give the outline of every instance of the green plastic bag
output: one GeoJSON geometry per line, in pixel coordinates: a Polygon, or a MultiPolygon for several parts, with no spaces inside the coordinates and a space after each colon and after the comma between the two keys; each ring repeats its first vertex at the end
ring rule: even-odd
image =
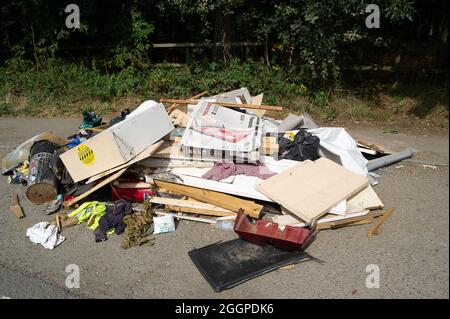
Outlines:
{"type": "Polygon", "coordinates": [[[82,122],[80,126],[81,129],[88,128],[92,128],[98,126],[100,126],[102,123],[102,117],[98,116],[95,112],[83,111],[82,114],[83,118],[82,122]]]}

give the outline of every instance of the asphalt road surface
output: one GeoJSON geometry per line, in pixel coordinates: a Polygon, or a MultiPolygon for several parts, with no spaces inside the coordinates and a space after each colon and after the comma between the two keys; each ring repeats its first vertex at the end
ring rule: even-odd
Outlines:
{"type": "MultiPolygon", "coordinates": [[[[353,137],[380,143],[397,151],[407,147],[414,147],[418,152],[414,158],[377,171],[381,176],[375,189],[386,207],[395,207],[396,211],[382,227],[379,236],[367,239],[368,224],[320,232],[307,252],[324,261],[323,265],[311,261],[299,263],[291,270],[277,270],[220,293],[214,292],[189,259],[188,251],[222,240],[227,240],[237,237],[233,232],[216,230],[209,225],[181,220],[174,233],[155,235],[155,245],[122,250],[119,236],[111,236],[107,242],[95,243],[93,233],[84,224],[62,231],[67,240],[53,250],[34,245],[25,236],[26,229],[39,221],[50,221],[53,217],[44,215],[41,207],[32,204],[26,199],[24,186],[8,184],[6,177],[0,177],[0,246],[0,298],[449,298],[449,292],[449,142],[447,129],[398,128],[399,134],[383,133],[383,127],[359,126],[348,129],[353,137]],[[380,271],[380,288],[366,288],[367,265],[377,265],[380,271]],[[9,210],[10,194],[16,192],[27,216],[19,221],[9,210]],[[66,266],[76,264],[80,271],[80,288],[68,288],[66,266]],[[434,168],[422,165],[431,164],[434,168]]],[[[55,119],[18,119],[0,118],[0,153],[2,157],[27,138],[44,131],[51,131],[64,137],[74,133],[80,120],[75,118],[55,119]]]]}

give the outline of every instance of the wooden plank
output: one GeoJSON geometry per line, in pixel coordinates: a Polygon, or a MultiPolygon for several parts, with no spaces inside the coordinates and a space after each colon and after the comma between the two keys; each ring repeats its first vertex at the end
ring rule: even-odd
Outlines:
{"type": "Polygon", "coordinates": [[[204,161],[190,160],[188,157],[184,160],[180,159],[172,159],[156,158],[152,157],[144,160],[138,164],[150,168],[164,168],[168,169],[181,168],[190,168],[194,167],[199,168],[210,168],[214,166],[214,162],[212,161],[206,162],[208,161],[204,161]]]}
{"type": "MultiPolygon", "coordinates": [[[[345,216],[339,216],[328,214],[322,217],[317,220],[317,225],[321,224],[330,223],[347,220],[354,218],[366,218],[370,211],[366,210],[365,211],[350,213],[345,216]]],[[[272,222],[279,224],[279,226],[284,226],[288,225],[298,227],[304,227],[308,226],[308,223],[303,222],[294,217],[290,215],[282,215],[280,216],[276,216],[272,218],[272,222]]]]}
{"type": "Polygon", "coordinates": [[[25,217],[23,210],[19,202],[18,195],[16,193],[11,196],[11,204],[9,208],[12,213],[19,219],[25,217]]]}
{"type": "Polygon", "coordinates": [[[386,154],[386,155],[395,153],[393,151],[381,145],[373,143],[371,143],[361,140],[359,140],[355,143],[357,143],[357,146],[363,147],[368,149],[376,151],[377,153],[386,154]]]}
{"type": "MultiPolygon", "coordinates": [[[[207,94],[209,92],[205,91],[192,97],[189,99],[197,99],[207,94]]],[[[173,104],[169,107],[167,108],[167,112],[169,113],[173,110],[178,106],[180,105],[175,103],[173,104]]]]}
{"type": "Polygon", "coordinates": [[[164,204],[169,209],[175,211],[191,213],[206,215],[223,217],[224,216],[235,216],[236,213],[226,209],[213,205],[196,201],[188,200],[177,199],[157,197],[152,197],[149,201],[152,203],[160,204],[164,204]]]}
{"type": "Polygon", "coordinates": [[[338,221],[330,222],[319,224],[318,225],[318,230],[328,229],[332,229],[346,226],[350,226],[352,225],[361,223],[364,220],[372,218],[372,219],[383,215],[383,212],[379,212],[373,211],[368,213],[368,214],[364,216],[354,217],[338,221]]]}
{"type": "Polygon", "coordinates": [[[368,232],[368,236],[369,238],[373,236],[378,234],[380,226],[394,213],[395,209],[396,208],[391,208],[387,209],[377,223],[377,224],[370,228],[368,232]]]}
{"type": "Polygon", "coordinates": [[[121,169],[117,172],[104,179],[104,180],[95,185],[95,186],[84,193],[73,199],[69,201],[64,203],[64,207],[69,207],[76,203],[82,199],[86,198],[86,197],[102,187],[115,180],[119,177],[126,171],[127,167],[121,169]]]}
{"type": "Polygon", "coordinates": [[[183,195],[188,196],[200,201],[224,208],[237,213],[241,209],[243,209],[244,213],[254,218],[259,218],[263,206],[250,201],[241,199],[225,194],[200,188],[188,186],[180,184],[158,180],[154,180],[156,186],[160,187],[173,192],[183,195]]]}
{"type": "Polygon", "coordinates": [[[339,202],[350,197],[368,186],[368,179],[349,170],[325,158],[321,158],[313,162],[311,161],[305,161],[274,176],[257,184],[256,189],[265,195],[308,223],[313,223],[321,216],[327,212],[339,202]]]}
{"type": "Polygon", "coordinates": [[[156,214],[165,216],[168,215],[173,215],[174,218],[176,218],[193,221],[201,222],[205,223],[216,224],[216,220],[214,219],[201,218],[197,217],[188,216],[180,214],[175,214],[167,213],[159,211],[155,211],[156,214]]]}
{"type": "Polygon", "coordinates": [[[213,211],[215,210],[201,209],[187,207],[183,207],[170,205],[166,205],[166,208],[172,211],[187,213],[203,215],[219,217],[232,216],[236,216],[237,214],[233,212],[228,213],[224,213],[213,211]]]}
{"type": "MultiPolygon", "coordinates": [[[[214,104],[226,107],[242,108],[251,109],[263,110],[278,111],[282,111],[284,107],[278,106],[263,105],[247,104],[243,104],[227,102],[221,102],[217,101],[215,102],[211,102],[211,104],[214,104]]],[[[165,103],[189,104],[191,104],[195,105],[201,100],[189,100],[169,99],[160,99],[160,102],[165,103]]]]}
{"type": "Polygon", "coordinates": [[[121,165],[120,165],[98,174],[91,177],[86,181],[86,184],[93,182],[99,179],[115,172],[119,170],[124,168],[128,168],[129,166],[149,157],[162,145],[163,141],[161,140],[160,140],[149,147],[142,152],[134,158],[127,162],[121,165]]]}
{"type": "Polygon", "coordinates": [[[333,226],[330,228],[334,229],[342,227],[353,226],[363,225],[373,223],[374,219],[373,217],[370,217],[356,221],[350,222],[345,224],[333,226]]]}

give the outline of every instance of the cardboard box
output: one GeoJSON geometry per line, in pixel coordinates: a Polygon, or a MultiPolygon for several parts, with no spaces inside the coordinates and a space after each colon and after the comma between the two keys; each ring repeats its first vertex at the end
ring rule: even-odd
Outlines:
{"type": "Polygon", "coordinates": [[[126,117],[126,119],[118,123],[96,135],[85,142],[71,149],[64,153],[60,157],[74,181],[77,182],[85,179],[127,162],[134,158],[145,149],[172,131],[174,128],[166,111],[163,105],[152,101],[145,101],[134,111],[126,117]]]}

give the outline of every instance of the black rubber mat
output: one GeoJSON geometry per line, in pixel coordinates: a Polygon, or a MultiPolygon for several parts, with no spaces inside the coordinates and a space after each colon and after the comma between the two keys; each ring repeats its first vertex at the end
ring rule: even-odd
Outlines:
{"type": "Polygon", "coordinates": [[[306,253],[299,251],[285,251],[279,250],[270,245],[260,246],[250,243],[242,239],[238,238],[230,241],[215,244],[193,250],[188,253],[193,262],[215,291],[221,291],[233,287],[251,279],[276,269],[280,267],[294,263],[306,257],[306,253]]]}

